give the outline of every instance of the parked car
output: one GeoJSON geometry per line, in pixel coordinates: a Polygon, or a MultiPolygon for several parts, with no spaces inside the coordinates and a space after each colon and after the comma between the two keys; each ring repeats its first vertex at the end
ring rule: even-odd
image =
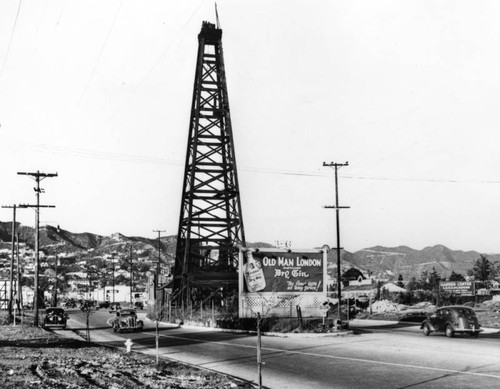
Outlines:
{"type": "Polygon", "coordinates": [[[108,301],[101,301],[103,302],[99,302],[97,306],[97,309],[104,308],[109,308],[110,306],[110,302],[108,301]]]}
{"type": "Polygon", "coordinates": [[[82,301],[80,304],[80,309],[83,311],[96,309],[97,302],[94,300],[82,300],[82,301]]]}
{"type": "Polygon", "coordinates": [[[109,313],[111,313],[116,312],[121,310],[121,306],[120,303],[116,302],[111,302],[109,306],[109,313]]]}
{"type": "Polygon", "coordinates": [[[50,307],[46,308],[43,323],[43,327],[45,328],[58,327],[64,330],[66,327],[68,316],[63,308],[57,307],[50,307]]]}
{"type": "Polygon", "coordinates": [[[140,310],[144,309],[144,305],[143,302],[135,302],[134,304],[134,308],[140,310]]]}
{"type": "Polygon", "coordinates": [[[77,307],[77,303],[76,300],[72,299],[68,299],[62,304],[67,308],[75,308],[77,307]]]}
{"type": "Polygon", "coordinates": [[[424,335],[428,336],[432,332],[444,332],[447,337],[453,337],[455,333],[467,333],[472,337],[477,337],[482,330],[479,323],[474,310],[472,308],[465,306],[446,306],[439,308],[431,315],[424,320],[420,327],[424,335]]]}
{"type": "Polygon", "coordinates": [[[116,316],[112,323],[112,327],[114,332],[122,332],[127,330],[136,331],[142,331],[144,326],[144,321],[138,320],[136,311],[132,309],[123,309],[123,310],[116,312],[116,316]]]}

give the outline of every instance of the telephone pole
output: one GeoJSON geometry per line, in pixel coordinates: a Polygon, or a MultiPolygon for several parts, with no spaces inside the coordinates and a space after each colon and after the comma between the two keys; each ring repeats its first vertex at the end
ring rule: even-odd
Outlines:
{"type": "Polygon", "coordinates": [[[132,245],[129,249],[129,254],[130,272],[130,305],[132,309],[133,307],[133,283],[133,266],[132,249],[132,245]]]}
{"type": "Polygon", "coordinates": [[[2,206],[2,208],[13,208],[12,235],[12,247],[11,251],[10,272],[10,276],[9,280],[10,288],[9,296],[8,311],[8,315],[9,319],[12,318],[13,293],[13,285],[14,263],[15,247],[16,225],[16,213],[17,205],[11,206],[2,206]]]}
{"type": "Polygon", "coordinates": [[[156,273],[154,281],[154,298],[156,302],[157,294],[157,289],[159,285],[160,265],[161,245],[160,237],[162,232],[167,232],[164,230],[153,230],[153,232],[157,232],[158,234],[158,256],[156,273]]]}
{"type": "Polygon", "coordinates": [[[16,248],[17,270],[17,290],[18,310],[20,311],[21,315],[21,324],[23,324],[24,311],[23,304],[22,294],[21,275],[20,257],[19,254],[19,229],[17,229],[16,234],[17,247],[16,248]]]}
{"type": "MultiPolygon", "coordinates": [[[[346,209],[351,207],[345,206],[339,206],[338,191],[338,169],[345,166],[348,166],[348,162],[342,163],[334,163],[332,162],[328,164],[324,162],[323,165],[325,167],[333,167],[335,170],[335,206],[324,206],[324,208],[332,209],[336,209],[336,238],[337,242],[336,246],[337,260],[337,282],[338,304],[338,318],[341,322],[341,277],[340,254],[341,250],[340,241],[340,230],[339,213],[340,209],[346,209]]],[[[340,329],[343,327],[340,323],[340,329]]]]}
{"type": "Polygon", "coordinates": [[[40,205],[40,193],[44,193],[44,189],[40,188],[40,181],[49,177],[57,177],[58,173],[43,173],[39,171],[35,172],[18,172],[17,175],[27,175],[33,177],[36,183],[34,190],[36,193],[36,205],[22,204],[17,207],[22,208],[35,208],[35,232],[36,230],[35,239],[35,264],[34,287],[34,326],[38,326],[38,316],[39,284],[39,230],[40,208],[56,208],[52,205],[40,205]]]}

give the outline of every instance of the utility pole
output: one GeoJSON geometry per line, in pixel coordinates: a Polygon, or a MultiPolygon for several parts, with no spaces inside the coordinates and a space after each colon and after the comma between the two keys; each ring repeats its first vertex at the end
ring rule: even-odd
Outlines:
{"type": "Polygon", "coordinates": [[[161,239],[161,233],[163,232],[167,232],[164,230],[153,230],[153,232],[157,232],[158,234],[158,256],[156,273],[154,281],[154,298],[156,302],[157,294],[157,289],[159,285],[160,267],[161,244],[160,237],[161,239]]]}
{"type": "MultiPolygon", "coordinates": [[[[16,226],[16,211],[17,205],[11,206],[2,206],[2,208],[13,208],[12,235],[12,248],[11,252],[10,271],[9,283],[10,285],[9,297],[8,310],[8,316],[10,320],[13,316],[12,317],[13,294],[13,285],[14,263],[15,244],[16,226]]],[[[15,317],[14,320],[15,322],[15,317]]]]}
{"type": "Polygon", "coordinates": [[[158,254],[157,267],[154,282],[154,292],[156,324],[156,334],[155,338],[156,350],[156,363],[159,364],[159,322],[162,318],[162,311],[163,307],[159,305],[159,300],[157,294],[157,290],[159,283],[160,266],[161,244],[161,232],[165,232],[165,230],[152,230],[158,233],[158,254]]]}
{"type": "Polygon", "coordinates": [[[89,273],[90,275],[89,258],[87,255],[86,262],[86,269],[87,287],[87,296],[86,298],[87,300],[91,300],[90,295],[91,283],[89,273]]]}
{"type": "MultiPolygon", "coordinates": [[[[53,306],[56,307],[57,307],[57,302],[58,298],[57,294],[58,284],[58,264],[59,260],[57,252],[56,251],[55,258],[55,278],[54,287],[53,302],[53,306]]],[[[60,234],[61,232],[60,226],[58,224],[57,229],[57,233],[60,234]]]]}
{"type": "Polygon", "coordinates": [[[57,297],[58,279],[58,257],[56,253],[55,258],[55,278],[54,287],[53,302],[53,306],[56,307],[57,307],[57,297]]]}
{"type": "Polygon", "coordinates": [[[34,326],[38,326],[38,312],[39,308],[38,304],[39,296],[39,230],[40,208],[56,208],[52,205],[40,205],[40,193],[44,193],[44,190],[40,188],[40,181],[49,177],[57,177],[58,173],[42,173],[39,171],[35,172],[18,172],[17,175],[27,175],[35,178],[36,186],[34,189],[36,193],[36,205],[22,204],[18,206],[21,208],[35,208],[35,218],[36,216],[35,225],[36,225],[35,230],[36,231],[35,238],[35,265],[34,288],[34,326]]]}
{"type": "Polygon", "coordinates": [[[113,296],[113,301],[111,302],[115,303],[115,260],[114,256],[112,257],[113,271],[112,277],[113,283],[113,292],[112,290],[113,296]]]}
{"type": "Polygon", "coordinates": [[[336,238],[337,242],[336,246],[337,260],[337,277],[338,309],[338,320],[340,320],[340,331],[342,327],[341,320],[341,276],[340,255],[341,251],[340,240],[340,230],[339,213],[340,209],[346,209],[351,207],[345,206],[339,206],[338,189],[338,169],[344,166],[348,166],[348,162],[342,163],[334,163],[332,162],[328,164],[324,162],[323,165],[325,167],[333,167],[335,170],[335,206],[325,206],[324,208],[332,209],[336,209],[336,238]]]}
{"type": "Polygon", "coordinates": [[[133,264],[132,251],[132,247],[130,247],[129,252],[130,273],[130,305],[132,309],[133,307],[132,297],[133,295],[133,264]]]}
{"type": "Polygon", "coordinates": [[[16,239],[17,241],[16,255],[17,263],[17,294],[18,306],[21,316],[21,324],[23,324],[24,311],[23,304],[22,294],[21,275],[20,259],[19,252],[19,229],[17,229],[16,239]]]}

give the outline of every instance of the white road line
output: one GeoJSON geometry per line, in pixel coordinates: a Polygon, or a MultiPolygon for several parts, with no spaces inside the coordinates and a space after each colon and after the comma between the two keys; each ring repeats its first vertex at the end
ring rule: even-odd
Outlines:
{"type": "MultiPolygon", "coordinates": [[[[301,351],[294,351],[270,348],[264,348],[263,346],[262,350],[290,354],[298,354],[307,356],[311,356],[323,358],[341,360],[367,363],[406,368],[410,368],[435,371],[440,372],[451,373],[475,376],[486,377],[500,379],[500,375],[471,372],[467,372],[456,370],[431,367],[397,363],[378,361],[358,358],[344,357],[305,352],[301,351]]],[[[164,335],[160,335],[161,337],[185,340],[202,343],[210,343],[235,347],[256,349],[256,346],[243,345],[225,342],[202,340],[191,338],[178,336],[164,335]]],[[[143,333],[145,335],[156,336],[155,334],[143,333]]]]}

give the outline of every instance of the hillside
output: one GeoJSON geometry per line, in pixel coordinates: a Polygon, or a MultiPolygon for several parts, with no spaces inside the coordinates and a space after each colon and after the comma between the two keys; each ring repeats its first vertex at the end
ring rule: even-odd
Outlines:
{"type": "MultiPolygon", "coordinates": [[[[174,256],[176,241],[175,236],[161,237],[159,245],[158,239],[151,239],[140,237],[128,237],[118,233],[113,234],[108,237],[86,232],[82,233],[75,233],[52,226],[48,225],[40,228],[40,249],[48,255],[61,254],[63,253],[68,254],[86,253],[90,251],[95,255],[118,254],[125,256],[131,251],[142,254],[141,257],[150,256],[152,261],[158,257],[158,250],[160,245],[161,259],[166,264],[172,264],[174,260],[174,256]]],[[[30,247],[34,249],[35,241],[35,228],[19,225],[20,242],[25,243],[30,247]]],[[[0,222],[0,248],[10,248],[11,242],[11,223],[0,222]]]]}
{"type": "MultiPolygon", "coordinates": [[[[434,269],[443,277],[449,276],[452,271],[465,275],[482,253],[475,251],[468,251],[452,250],[442,245],[436,245],[420,250],[416,250],[406,246],[392,247],[375,246],[354,252],[342,250],[341,255],[341,271],[343,272],[352,267],[358,268],[366,274],[370,274],[379,279],[396,279],[400,273],[405,281],[413,277],[419,278],[422,272],[434,269]]],[[[128,237],[116,232],[109,237],[86,232],[82,233],[75,233],[49,225],[40,228],[40,246],[42,251],[49,255],[64,253],[68,254],[87,255],[90,251],[94,256],[117,255],[125,258],[131,251],[146,261],[154,261],[158,255],[158,240],[139,237],[128,237]]],[[[164,264],[172,266],[175,260],[176,236],[167,236],[160,239],[161,260],[164,264]]],[[[0,248],[10,248],[11,236],[11,222],[0,222],[0,248]]],[[[25,243],[34,248],[35,234],[34,228],[20,225],[20,241],[25,243]]],[[[337,259],[335,250],[331,250],[328,254],[328,272],[332,275],[336,275],[337,259]]],[[[246,244],[250,247],[260,247],[273,248],[271,244],[258,242],[246,244]]],[[[500,254],[487,254],[488,259],[492,262],[500,262],[500,254]]]]}
{"type": "MultiPolygon", "coordinates": [[[[434,267],[438,273],[444,278],[450,275],[452,271],[459,273],[465,276],[468,270],[472,268],[474,264],[480,257],[481,253],[476,251],[468,251],[452,250],[442,245],[436,245],[431,247],[427,247],[421,250],[417,250],[404,246],[390,248],[378,246],[364,249],[354,253],[353,258],[353,263],[355,266],[378,275],[383,279],[382,275],[397,277],[400,273],[406,281],[414,276],[417,278],[425,271],[431,272],[434,267]]],[[[500,255],[496,254],[488,254],[487,257],[491,262],[496,262],[500,261],[500,255]]]]}

